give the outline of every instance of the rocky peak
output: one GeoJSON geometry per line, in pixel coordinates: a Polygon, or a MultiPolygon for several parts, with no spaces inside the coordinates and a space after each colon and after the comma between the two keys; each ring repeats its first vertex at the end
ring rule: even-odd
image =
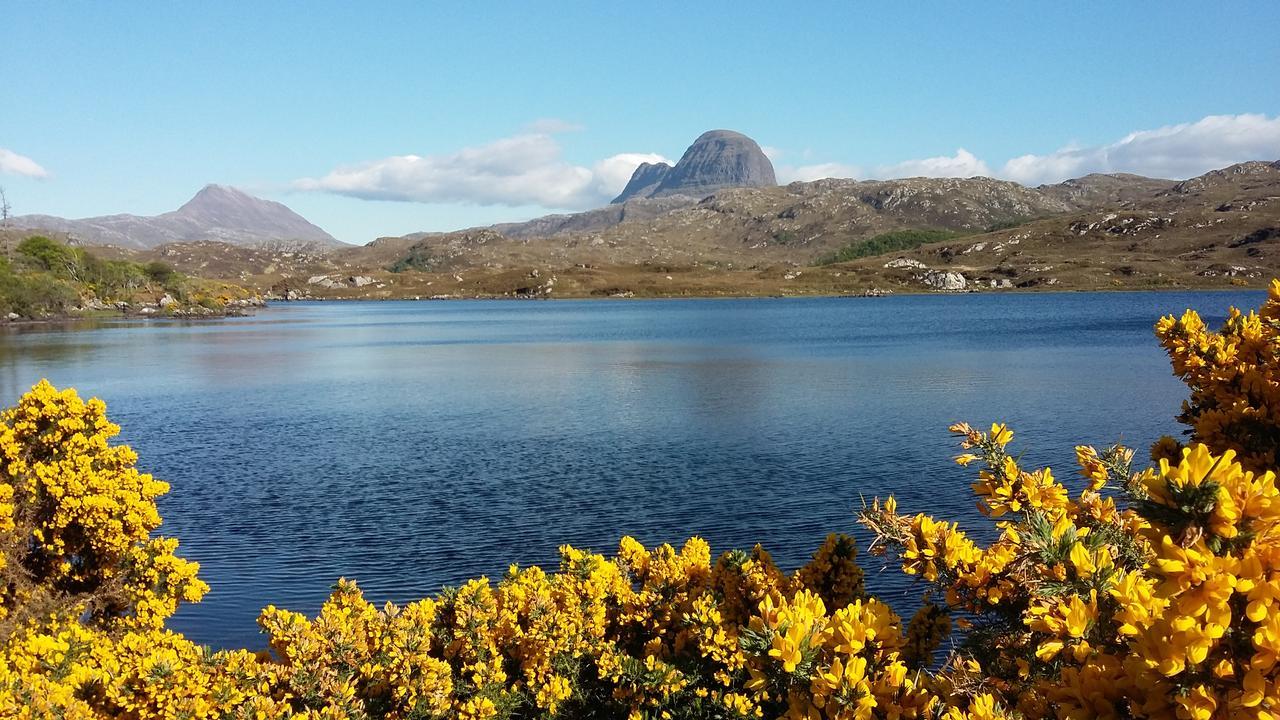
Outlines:
{"type": "Polygon", "coordinates": [[[634,172],[628,183],[620,195],[612,201],[612,204],[623,203],[630,199],[645,198],[652,197],[673,167],[665,163],[646,163],[641,164],[634,172]]]}
{"type": "Polygon", "coordinates": [[[777,185],[773,166],[756,142],[743,134],[728,130],[713,130],[702,134],[685,152],[673,168],[664,164],[643,164],[636,170],[626,188],[613,202],[618,203],[634,198],[657,197],[675,195],[705,196],[723,188],[738,187],[764,187],[777,185]]]}
{"type": "Polygon", "coordinates": [[[249,211],[258,213],[286,211],[292,213],[284,205],[256,198],[236,188],[214,184],[210,184],[205,186],[177,210],[169,214],[186,217],[204,217],[222,219],[249,211]]]}
{"type": "Polygon", "coordinates": [[[243,234],[253,235],[263,240],[270,239],[307,241],[335,244],[334,238],[281,203],[255,197],[237,188],[209,183],[176,211],[158,216],[171,222],[200,229],[189,233],[187,239],[236,237],[243,234]]]}

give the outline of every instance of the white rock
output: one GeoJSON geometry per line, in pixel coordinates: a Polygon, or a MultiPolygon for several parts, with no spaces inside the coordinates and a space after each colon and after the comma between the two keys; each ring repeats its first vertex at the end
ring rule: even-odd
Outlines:
{"type": "Polygon", "coordinates": [[[890,261],[883,266],[886,268],[896,268],[926,269],[928,267],[923,263],[914,259],[904,258],[897,258],[890,261]]]}
{"type": "Polygon", "coordinates": [[[922,283],[937,290],[950,291],[964,290],[967,286],[967,282],[963,274],[955,271],[944,271],[930,270],[917,277],[922,283]]]}

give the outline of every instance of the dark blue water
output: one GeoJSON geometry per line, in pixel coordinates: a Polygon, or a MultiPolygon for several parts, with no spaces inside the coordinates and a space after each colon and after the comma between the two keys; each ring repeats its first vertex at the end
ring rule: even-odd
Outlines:
{"type": "MultiPolygon", "coordinates": [[[[213,589],[204,602],[180,611],[173,626],[200,641],[219,646],[263,646],[253,619],[268,602],[312,614],[339,576],[357,578],[372,599],[406,601],[477,575],[498,576],[511,563],[553,563],[563,542],[610,552],[624,533],[652,545],[702,534],[717,552],[763,542],[783,567],[798,567],[831,531],[851,531],[861,499],[895,493],[904,512],[923,510],[961,519],[968,529],[982,529],[968,487],[972,473],[949,462],[956,449],[945,427],[954,420],[1011,422],[1028,463],[1051,464],[1062,478],[1074,476],[1073,445],[1123,440],[1140,448],[1179,428],[1172,419],[1184,394],[1150,332],[1158,316],[1192,307],[1218,320],[1230,304],[1257,306],[1262,293],[1081,293],[760,300],[340,303],[279,305],[255,317],[194,324],[158,321],[70,330],[43,326],[0,334],[0,392],[6,405],[41,377],[103,398],[147,470],[173,484],[161,505],[164,533],[178,537],[213,589]]],[[[869,573],[869,585],[908,610],[910,588],[895,572],[869,573]]]]}

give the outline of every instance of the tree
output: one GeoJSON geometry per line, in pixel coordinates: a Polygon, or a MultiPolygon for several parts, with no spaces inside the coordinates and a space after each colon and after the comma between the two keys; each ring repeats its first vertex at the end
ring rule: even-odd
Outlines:
{"type": "Polygon", "coordinates": [[[11,210],[11,206],[7,199],[4,189],[1,185],[0,188],[0,227],[7,228],[11,210]]]}
{"type": "Polygon", "coordinates": [[[22,241],[16,248],[18,254],[25,257],[38,268],[52,273],[60,277],[78,280],[80,262],[76,250],[45,236],[32,236],[22,241]]]}

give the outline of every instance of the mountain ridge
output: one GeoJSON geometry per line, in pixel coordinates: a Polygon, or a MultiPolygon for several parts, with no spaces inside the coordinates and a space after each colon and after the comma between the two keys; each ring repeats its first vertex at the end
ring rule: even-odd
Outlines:
{"type": "Polygon", "coordinates": [[[84,244],[111,245],[141,249],[151,248],[170,243],[215,240],[234,245],[296,245],[317,244],[330,247],[342,247],[342,243],[283,204],[259,198],[231,186],[208,184],[176,210],[152,216],[141,216],[126,213],[77,219],[69,219],[47,215],[23,215],[10,218],[13,227],[63,233],[84,244]]]}
{"type": "Polygon", "coordinates": [[[986,178],[867,181],[828,179],[777,187],[724,189],[697,201],[672,197],[638,200],[577,215],[542,218],[540,226],[524,225],[520,238],[492,227],[381,238],[366,245],[315,253],[234,247],[218,242],[178,243],[147,251],[118,250],[118,256],[141,262],[157,260],[192,274],[244,283],[276,298],[636,297],[751,295],[847,295],[1025,289],[1076,290],[1260,287],[1280,272],[1280,163],[1269,161],[1234,165],[1179,182],[1122,175],[1091,175],[1037,188],[986,178]]]}

